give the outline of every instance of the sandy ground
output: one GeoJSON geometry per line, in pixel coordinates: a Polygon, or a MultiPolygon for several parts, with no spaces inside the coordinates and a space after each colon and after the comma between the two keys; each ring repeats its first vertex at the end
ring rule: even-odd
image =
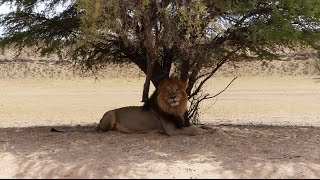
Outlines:
{"type": "MultiPolygon", "coordinates": [[[[0,79],[0,178],[320,178],[320,80],[318,76],[300,76],[290,77],[270,76],[266,77],[239,77],[229,89],[215,99],[206,102],[202,107],[201,118],[203,123],[211,125],[215,129],[214,134],[189,137],[185,136],[168,137],[160,134],[135,134],[131,135],[114,132],[100,133],[94,132],[93,128],[107,110],[128,105],[140,105],[141,91],[143,84],[143,78],[121,78],[101,79],[99,83],[92,78],[62,80],[44,79],[0,79]],[[59,133],[49,132],[52,125],[61,129],[72,129],[67,133],[59,133]]],[[[215,77],[207,85],[207,90],[213,94],[218,92],[225,87],[232,78],[224,77],[215,77]]]]}

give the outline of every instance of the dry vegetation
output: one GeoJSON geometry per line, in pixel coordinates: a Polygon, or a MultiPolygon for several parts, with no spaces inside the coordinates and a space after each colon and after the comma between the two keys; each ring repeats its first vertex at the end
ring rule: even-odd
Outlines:
{"type": "MultiPolygon", "coordinates": [[[[57,56],[41,57],[37,54],[29,50],[24,50],[20,56],[16,57],[14,51],[7,50],[2,54],[0,54],[0,79],[15,78],[42,78],[67,79],[81,77],[91,77],[96,76],[99,78],[116,78],[139,77],[144,77],[144,75],[134,64],[122,65],[122,66],[111,64],[94,74],[91,72],[86,72],[84,73],[70,61],[63,59],[59,59],[57,56]]],[[[295,52],[284,52],[280,59],[269,61],[254,60],[247,62],[228,63],[217,72],[215,76],[227,77],[242,76],[301,76],[315,76],[320,74],[320,65],[319,60],[316,59],[316,52],[312,51],[308,52],[303,52],[297,51],[295,52]]]]}

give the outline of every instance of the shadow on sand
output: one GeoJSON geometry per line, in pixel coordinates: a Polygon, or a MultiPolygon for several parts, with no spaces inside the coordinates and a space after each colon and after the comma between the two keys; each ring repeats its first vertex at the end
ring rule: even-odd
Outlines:
{"type": "Polygon", "coordinates": [[[178,136],[170,137],[156,133],[140,134],[124,134],[117,132],[94,132],[94,124],[85,126],[55,126],[54,128],[68,131],[62,133],[49,131],[53,127],[0,128],[0,158],[3,162],[0,166],[0,173],[14,178],[320,178],[320,128],[312,127],[283,127],[261,126],[234,126],[228,125],[214,126],[215,132],[209,135],[193,136],[178,136]],[[4,171],[2,166],[10,166],[10,173],[4,171]]]}

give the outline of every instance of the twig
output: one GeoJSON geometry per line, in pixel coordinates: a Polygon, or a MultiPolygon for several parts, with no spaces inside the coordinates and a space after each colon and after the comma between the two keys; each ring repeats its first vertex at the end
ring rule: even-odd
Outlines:
{"type": "Polygon", "coordinates": [[[198,98],[194,96],[192,99],[190,108],[188,112],[188,117],[189,119],[193,119],[192,122],[197,123],[199,122],[198,118],[199,116],[198,109],[199,105],[203,100],[210,99],[216,97],[225,91],[238,77],[234,77],[225,88],[213,96],[209,96],[209,94],[202,95],[204,94],[200,90],[201,94],[198,98]]]}
{"type": "Polygon", "coordinates": [[[206,98],[208,99],[213,98],[219,95],[225,91],[238,77],[234,77],[226,87],[221,91],[213,96],[210,96],[206,98]]]}

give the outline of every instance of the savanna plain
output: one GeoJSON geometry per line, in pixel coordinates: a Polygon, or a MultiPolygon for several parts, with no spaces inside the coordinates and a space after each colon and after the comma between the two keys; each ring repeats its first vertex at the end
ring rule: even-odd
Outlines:
{"type": "Polygon", "coordinates": [[[141,105],[141,93],[144,81],[144,75],[132,65],[121,66],[111,65],[93,75],[89,73],[80,73],[74,70],[71,63],[54,57],[41,58],[29,52],[25,52],[20,58],[14,58],[10,51],[0,55],[0,178],[297,178],[320,178],[320,69],[312,53],[298,52],[284,56],[281,60],[267,61],[238,62],[235,70],[233,64],[226,64],[206,85],[205,90],[212,94],[220,92],[234,76],[238,77],[230,87],[216,98],[205,101],[200,110],[200,122],[214,128],[213,134],[194,136],[176,136],[170,137],[156,133],[142,134],[124,134],[117,132],[94,132],[94,128],[106,111],[123,106],[141,105]],[[63,133],[51,132],[52,127],[68,131],[63,133]]]}

